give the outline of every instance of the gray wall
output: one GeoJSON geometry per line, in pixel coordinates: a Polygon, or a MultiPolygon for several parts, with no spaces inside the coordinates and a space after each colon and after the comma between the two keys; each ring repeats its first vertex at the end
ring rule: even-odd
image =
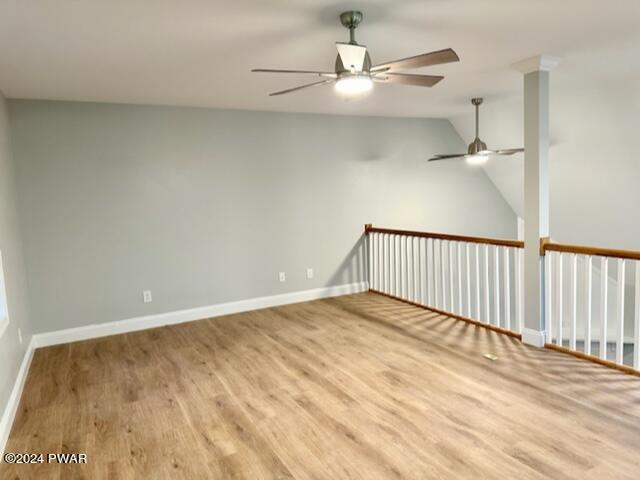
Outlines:
{"type": "Polygon", "coordinates": [[[2,252],[5,277],[5,282],[10,323],[0,338],[0,416],[4,412],[8,398],[14,383],[27,346],[31,338],[32,331],[29,319],[26,286],[26,274],[18,225],[14,168],[11,152],[8,115],[5,99],[0,91],[0,248],[2,252]],[[19,344],[18,335],[18,329],[22,330],[23,344],[19,344]]]}
{"type": "Polygon", "coordinates": [[[364,224],[516,238],[516,216],[483,172],[457,163],[428,164],[425,160],[434,153],[465,148],[460,138],[447,120],[377,118],[39,101],[10,101],[14,154],[17,160],[21,221],[24,230],[32,311],[36,330],[42,332],[254,297],[360,281],[364,277],[359,244],[364,224]],[[142,303],[142,290],[153,290],[153,304],[142,303]],[[304,278],[307,266],[315,269],[314,280],[304,278]],[[287,283],[278,283],[278,271],[287,271],[287,283]]]}

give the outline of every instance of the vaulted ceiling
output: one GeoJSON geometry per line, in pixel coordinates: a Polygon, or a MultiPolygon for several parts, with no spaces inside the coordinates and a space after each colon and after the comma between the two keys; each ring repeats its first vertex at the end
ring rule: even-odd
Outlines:
{"type": "Polygon", "coordinates": [[[563,57],[563,67],[557,71],[559,82],[569,85],[577,78],[619,78],[640,75],[640,29],[636,28],[640,13],[639,0],[596,1],[592,0],[383,0],[350,2],[317,0],[1,0],[0,5],[0,88],[8,97],[195,106],[345,114],[452,117],[466,112],[468,97],[478,95],[493,97],[513,95],[521,89],[521,76],[510,68],[511,63],[544,52],[563,57]],[[368,47],[375,63],[448,47],[456,49],[462,62],[424,69],[420,73],[444,74],[447,78],[433,89],[393,85],[378,86],[370,97],[351,102],[336,96],[329,86],[308,90],[281,97],[269,98],[267,92],[307,82],[309,77],[253,74],[248,70],[257,67],[309,69],[330,69],[336,56],[334,41],[344,41],[348,35],[337,19],[339,13],[352,8],[364,11],[364,21],[358,31],[358,41],[368,47]]]}

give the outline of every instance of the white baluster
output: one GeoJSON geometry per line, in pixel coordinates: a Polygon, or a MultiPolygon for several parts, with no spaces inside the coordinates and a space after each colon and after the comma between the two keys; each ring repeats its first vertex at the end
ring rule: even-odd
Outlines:
{"type": "Polygon", "coordinates": [[[394,279],[393,274],[394,276],[393,265],[393,250],[394,246],[393,241],[393,235],[389,235],[388,242],[388,275],[389,279],[388,292],[386,292],[393,296],[394,288],[394,279]]]}
{"type": "Polygon", "coordinates": [[[420,237],[413,237],[413,261],[414,283],[414,302],[420,303],[420,290],[421,286],[420,279],[420,237]]]}
{"type": "Polygon", "coordinates": [[[412,237],[405,237],[405,243],[406,253],[405,257],[406,269],[406,299],[413,301],[412,295],[413,289],[413,264],[412,260],[413,254],[413,250],[412,237]]]}
{"type": "Polygon", "coordinates": [[[467,308],[467,317],[470,318],[472,317],[471,308],[471,282],[470,259],[470,243],[466,243],[466,253],[465,257],[466,261],[466,288],[467,304],[466,302],[467,308]]]}
{"type": "Polygon", "coordinates": [[[430,238],[426,238],[427,256],[427,295],[428,293],[427,301],[428,306],[435,306],[434,301],[435,279],[434,248],[434,239],[430,238]]]}
{"type": "Polygon", "coordinates": [[[441,304],[440,309],[446,311],[446,275],[445,271],[446,263],[445,249],[446,245],[444,240],[440,242],[441,252],[440,258],[441,266],[441,304]]]}
{"type": "Polygon", "coordinates": [[[476,294],[475,298],[476,304],[476,315],[475,319],[481,320],[481,292],[480,288],[481,284],[480,279],[480,245],[478,242],[475,246],[475,280],[476,294]]]}
{"type": "Polygon", "coordinates": [[[433,301],[432,305],[438,309],[440,292],[439,285],[439,279],[440,275],[439,264],[439,257],[440,251],[439,240],[435,239],[432,239],[432,252],[433,270],[432,274],[433,278],[433,301]]]}
{"type": "Polygon", "coordinates": [[[387,232],[385,235],[385,240],[383,245],[384,261],[384,293],[391,293],[391,249],[389,248],[390,236],[387,232]]]}
{"type": "Polygon", "coordinates": [[[618,282],[617,289],[617,326],[616,349],[616,362],[619,364],[623,364],[624,349],[624,313],[625,291],[625,283],[626,279],[625,272],[625,268],[626,264],[624,259],[618,259],[618,274],[617,278],[618,282]]]}
{"type": "Polygon", "coordinates": [[[379,247],[378,242],[379,238],[379,234],[373,233],[373,249],[372,284],[372,288],[376,290],[380,289],[379,288],[378,281],[378,268],[379,268],[378,264],[379,256],[378,251],[379,247]]]}
{"type": "Polygon", "coordinates": [[[384,273],[382,270],[382,263],[384,259],[382,249],[382,243],[383,233],[374,233],[374,240],[373,245],[374,249],[371,253],[372,258],[373,270],[371,277],[373,284],[369,287],[379,291],[383,291],[382,280],[384,273]]]}
{"type": "Polygon", "coordinates": [[[608,312],[607,308],[608,302],[608,257],[601,257],[601,288],[600,323],[601,332],[600,339],[600,359],[607,359],[607,339],[608,317],[608,312]]]}
{"type": "Polygon", "coordinates": [[[371,247],[372,254],[371,273],[371,278],[370,280],[372,289],[376,289],[376,284],[377,272],[376,268],[377,258],[377,233],[370,233],[372,242],[371,247]]]}
{"type": "Polygon", "coordinates": [[[402,236],[396,236],[396,246],[395,257],[396,267],[395,271],[396,275],[396,296],[402,297],[402,283],[401,279],[402,271],[401,252],[402,244],[402,236]]]}
{"type": "Polygon", "coordinates": [[[524,249],[516,247],[515,252],[516,257],[515,262],[515,272],[516,292],[515,296],[516,302],[516,306],[515,310],[516,314],[516,322],[517,324],[516,331],[521,334],[523,327],[523,273],[524,275],[523,266],[524,249]]]}
{"type": "Polygon", "coordinates": [[[420,298],[422,291],[422,283],[420,280],[420,237],[414,237],[413,240],[413,301],[417,303],[422,303],[420,298]]]}
{"type": "Polygon", "coordinates": [[[389,244],[388,246],[389,239],[389,235],[385,233],[380,235],[380,243],[378,246],[378,269],[380,272],[378,289],[385,293],[389,293],[389,244]]]}
{"type": "Polygon", "coordinates": [[[434,304],[436,308],[440,308],[440,304],[441,294],[440,292],[441,288],[440,282],[441,276],[441,270],[440,272],[441,262],[440,257],[442,248],[440,244],[442,240],[433,239],[434,267],[434,304]]]}
{"type": "Polygon", "coordinates": [[[553,259],[554,257],[551,252],[547,252],[545,259],[545,273],[544,277],[545,283],[545,311],[547,343],[552,343],[553,339],[553,329],[554,325],[553,310],[553,259]]]}
{"type": "Polygon", "coordinates": [[[402,236],[396,236],[396,246],[395,257],[396,267],[395,271],[396,275],[396,296],[401,297],[402,295],[402,283],[401,279],[402,271],[401,252],[402,244],[402,236]]]}
{"type": "Polygon", "coordinates": [[[499,261],[500,253],[500,247],[494,246],[494,294],[495,316],[495,326],[501,326],[501,319],[500,296],[500,259],[499,261]]]}
{"type": "Polygon", "coordinates": [[[503,279],[504,288],[503,286],[504,300],[504,308],[505,328],[511,331],[511,303],[510,280],[510,250],[508,247],[504,247],[503,251],[504,255],[503,267],[504,275],[503,273],[504,281],[503,279]]]}
{"type": "Polygon", "coordinates": [[[417,237],[410,237],[409,241],[411,245],[411,257],[409,258],[412,276],[411,281],[412,290],[410,292],[411,300],[417,304],[419,300],[417,294],[418,289],[417,272],[418,272],[417,261],[418,255],[419,253],[417,249],[416,243],[417,237]]]}
{"type": "Polygon", "coordinates": [[[585,261],[585,276],[586,274],[585,283],[585,341],[584,352],[589,355],[591,355],[592,329],[592,270],[593,256],[587,255],[585,261]]]}
{"type": "Polygon", "coordinates": [[[559,252],[555,255],[557,256],[556,275],[555,283],[556,289],[556,320],[557,325],[556,344],[562,346],[563,334],[563,252],[559,252]]]}
{"type": "Polygon", "coordinates": [[[411,249],[412,246],[411,237],[405,237],[405,274],[406,276],[405,299],[412,300],[413,277],[412,266],[412,262],[411,260],[413,253],[411,249]]]}
{"type": "Polygon", "coordinates": [[[462,288],[462,260],[461,262],[462,243],[458,243],[457,248],[457,269],[458,291],[458,308],[456,313],[459,315],[463,315],[462,301],[462,297],[463,293],[462,288]]]}
{"type": "Polygon", "coordinates": [[[402,239],[402,299],[408,299],[408,240],[408,236],[403,236],[402,239]]]}
{"type": "Polygon", "coordinates": [[[415,289],[414,296],[414,302],[424,305],[422,298],[422,238],[416,236],[413,240],[414,251],[413,260],[413,284],[415,289]]]}
{"type": "Polygon", "coordinates": [[[634,350],[634,358],[633,365],[636,370],[640,370],[640,261],[635,261],[635,309],[634,350]]]}
{"type": "Polygon", "coordinates": [[[402,251],[403,241],[403,236],[397,236],[396,240],[397,242],[397,282],[398,280],[397,287],[397,296],[402,299],[402,289],[403,281],[402,282],[403,267],[402,269],[403,263],[402,251]]]}
{"type": "Polygon", "coordinates": [[[427,238],[420,238],[421,264],[421,292],[420,296],[422,305],[428,305],[427,298],[428,275],[427,252],[427,238]]]}
{"type": "Polygon", "coordinates": [[[571,269],[570,273],[571,283],[571,315],[570,340],[570,347],[572,350],[576,350],[577,315],[577,254],[572,254],[570,258],[571,262],[570,265],[571,269]]]}
{"type": "Polygon", "coordinates": [[[449,245],[448,255],[449,269],[448,271],[449,275],[449,312],[453,313],[455,312],[454,301],[454,270],[453,265],[455,253],[452,250],[458,245],[454,242],[450,242],[449,245]]]}
{"type": "Polygon", "coordinates": [[[377,242],[378,238],[376,233],[372,233],[372,251],[373,255],[372,272],[371,284],[373,289],[377,290],[377,279],[378,271],[377,273],[378,251],[378,247],[377,242]]]}
{"type": "Polygon", "coordinates": [[[413,301],[412,293],[413,291],[413,263],[412,259],[414,254],[413,249],[412,237],[406,237],[406,255],[405,259],[406,263],[406,274],[407,278],[406,287],[406,299],[412,301],[413,301]]]}
{"type": "Polygon", "coordinates": [[[397,269],[397,236],[393,234],[392,239],[392,251],[391,253],[392,273],[391,277],[392,281],[392,295],[398,296],[398,292],[397,269]]]}
{"type": "Polygon", "coordinates": [[[489,260],[489,251],[490,245],[486,244],[485,247],[484,271],[484,275],[485,279],[484,283],[485,317],[484,319],[485,323],[491,323],[490,310],[490,293],[489,260]]]}

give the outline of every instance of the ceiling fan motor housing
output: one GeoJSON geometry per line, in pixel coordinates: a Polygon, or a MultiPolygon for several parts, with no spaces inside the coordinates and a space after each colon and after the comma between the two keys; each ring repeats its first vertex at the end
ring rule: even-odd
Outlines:
{"type": "MultiPolygon", "coordinates": [[[[362,21],[363,19],[363,14],[359,11],[347,11],[340,14],[340,20],[342,25],[350,31],[350,39],[349,43],[353,45],[358,45],[355,39],[355,30],[362,21]]],[[[354,74],[351,70],[345,67],[340,55],[337,55],[335,63],[335,71],[339,77],[346,76],[354,74]]],[[[363,73],[368,74],[371,68],[371,61],[368,52],[366,52],[361,72],[355,72],[355,76],[363,73]]]]}
{"type": "Polygon", "coordinates": [[[476,154],[480,152],[487,151],[487,147],[486,143],[482,141],[478,138],[475,138],[473,142],[468,146],[468,154],[472,155],[476,154]]]}
{"type": "MultiPolygon", "coordinates": [[[[351,73],[350,69],[345,68],[341,59],[340,55],[337,55],[335,63],[335,71],[339,76],[346,75],[350,75],[351,73]]],[[[371,61],[368,52],[366,52],[363,64],[362,71],[357,73],[359,74],[363,73],[368,74],[370,70],[371,66],[371,61]]]]}

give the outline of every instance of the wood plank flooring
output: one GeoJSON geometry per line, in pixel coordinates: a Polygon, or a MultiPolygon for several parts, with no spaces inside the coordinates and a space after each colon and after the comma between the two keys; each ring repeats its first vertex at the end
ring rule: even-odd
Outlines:
{"type": "Polygon", "coordinates": [[[88,465],[0,465],[0,478],[74,479],[468,479],[638,479],[640,474],[640,379],[555,352],[525,347],[517,340],[373,294],[367,293],[268,309],[37,350],[6,452],[71,452],[88,454],[88,465]],[[497,355],[497,362],[482,358],[484,352],[497,355]]]}

